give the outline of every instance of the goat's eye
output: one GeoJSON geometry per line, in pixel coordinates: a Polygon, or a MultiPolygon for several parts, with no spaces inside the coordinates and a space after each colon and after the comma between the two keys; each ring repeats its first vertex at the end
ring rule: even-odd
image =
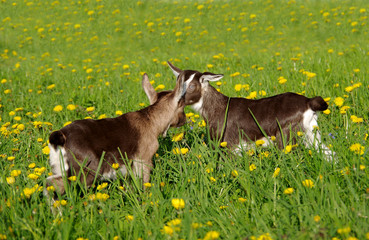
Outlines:
{"type": "Polygon", "coordinates": [[[196,85],[192,84],[190,86],[189,84],[188,90],[193,91],[195,90],[195,86],[196,85]]]}

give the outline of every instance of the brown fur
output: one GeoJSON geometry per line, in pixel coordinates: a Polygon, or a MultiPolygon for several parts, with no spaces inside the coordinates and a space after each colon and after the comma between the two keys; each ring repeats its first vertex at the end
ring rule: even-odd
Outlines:
{"type": "MultiPolygon", "coordinates": [[[[130,167],[135,175],[142,178],[144,183],[149,182],[150,174],[153,165],[152,158],[159,146],[158,137],[166,132],[169,127],[181,127],[186,121],[184,110],[184,101],[182,97],[185,91],[183,82],[178,81],[175,90],[156,93],[145,74],[143,77],[143,87],[150,101],[151,105],[145,108],[135,112],[130,112],[115,118],[109,118],[98,120],[87,119],[75,121],[59,130],[52,133],[49,138],[50,146],[56,150],[62,146],[66,151],[66,160],[69,168],[67,172],[63,173],[66,177],[77,175],[83,170],[80,181],[86,183],[87,187],[91,186],[95,178],[101,178],[105,176],[109,176],[112,170],[112,164],[117,163],[121,166],[130,167]],[[103,155],[103,159],[99,172],[97,172],[100,161],[103,155]],[[130,166],[126,166],[127,159],[132,160],[130,166]]],[[[64,193],[65,187],[61,176],[54,175],[48,178],[47,182],[47,186],[54,185],[58,190],[60,194],[64,193]]],[[[52,170],[54,174],[64,172],[57,163],[52,170]]]]}
{"type": "Polygon", "coordinates": [[[191,78],[185,97],[185,105],[201,104],[198,101],[202,101],[201,108],[197,109],[207,122],[212,140],[227,142],[230,148],[236,147],[240,142],[240,135],[244,142],[255,141],[266,136],[275,136],[279,147],[283,148],[283,135],[288,142],[291,131],[296,132],[303,129],[302,121],[304,113],[309,109],[316,111],[322,111],[327,109],[327,103],[320,97],[308,98],[304,96],[289,92],[274,96],[257,100],[251,100],[243,98],[229,97],[222,94],[209,84],[209,81],[215,81],[221,79],[223,75],[206,72],[202,73],[191,70],[181,70],[168,62],[177,78],[187,81],[191,78]],[[223,123],[226,119],[226,124],[223,123]]]}

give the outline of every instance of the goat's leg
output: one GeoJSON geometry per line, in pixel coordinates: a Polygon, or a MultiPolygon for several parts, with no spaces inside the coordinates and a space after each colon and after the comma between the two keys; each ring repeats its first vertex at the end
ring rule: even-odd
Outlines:
{"type": "Polygon", "coordinates": [[[318,151],[322,151],[325,156],[326,160],[331,161],[332,161],[335,155],[335,153],[330,150],[324,143],[322,143],[317,121],[317,117],[316,113],[310,110],[306,112],[305,112],[303,120],[303,126],[305,133],[305,144],[307,147],[312,146],[318,151]]]}
{"type": "Polygon", "coordinates": [[[142,179],[143,181],[143,183],[148,183],[150,180],[150,173],[152,168],[152,164],[151,161],[138,160],[134,160],[133,162],[133,166],[132,171],[133,169],[133,174],[137,177],[142,179]]]}

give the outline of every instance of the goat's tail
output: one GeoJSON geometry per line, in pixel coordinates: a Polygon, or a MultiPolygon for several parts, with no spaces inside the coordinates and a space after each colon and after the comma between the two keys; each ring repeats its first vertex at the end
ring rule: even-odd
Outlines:
{"type": "Polygon", "coordinates": [[[323,111],[327,109],[328,107],[328,105],[322,97],[318,96],[316,97],[310,98],[308,104],[310,108],[314,111],[323,111]]]}
{"type": "Polygon", "coordinates": [[[52,132],[49,138],[49,142],[56,150],[58,146],[64,146],[65,142],[66,142],[66,138],[64,134],[59,130],[60,131],[56,131],[52,132]]]}

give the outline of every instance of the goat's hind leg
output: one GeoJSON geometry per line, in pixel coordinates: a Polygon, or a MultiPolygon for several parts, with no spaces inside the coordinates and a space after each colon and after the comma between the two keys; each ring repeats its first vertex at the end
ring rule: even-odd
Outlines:
{"type": "Polygon", "coordinates": [[[305,145],[308,147],[313,146],[316,150],[320,152],[322,151],[325,156],[326,161],[331,161],[334,159],[335,153],[328,148],[324,143],[322,143],[317,121],[317,116],[315,112],[311,110],[308,110],[308,111],[304,113],[303,120],[303,126],[305,134],[305,145]]]}
{"type": "Polygon", "coordinates": [[[49,197],[49,192],[53,192],[52,201],[53,201],[57,198],[57,194],[62,195],[65,193],[65,183],[66,179],[63,179],[64,176],[66,176],[69,169],[69,165],[67,159],[67,155],[65,150],[64,147],[58,147],[54,148],[54,146],[50,145],[49,144],[50,152],[50,164],[52,171],[53,175],[48,177],[46,180],[46,187],[43,192],[45,196],[49,197]]]}

